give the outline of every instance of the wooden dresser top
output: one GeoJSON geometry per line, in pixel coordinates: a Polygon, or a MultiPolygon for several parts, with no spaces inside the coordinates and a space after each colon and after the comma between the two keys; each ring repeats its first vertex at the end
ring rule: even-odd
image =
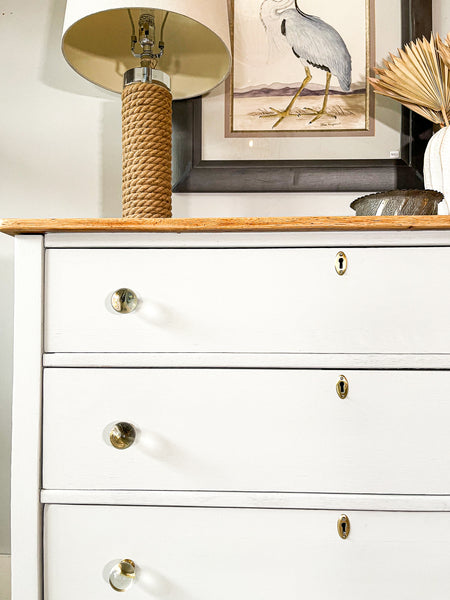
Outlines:
{"type": "Polygon", "coordinates": [[[218,232],[285,231],[360,231],[401,230],[450,230],[450,216],[414,216],[380,217],[328,216],[315,217],[277,217],[235,218],[145,219],[118,218],[84,219],[79,218],[67,219],[0,219],[0,231],[10,235],[67,232],[85,233],[90,232],[194,232],[218,232]]]}

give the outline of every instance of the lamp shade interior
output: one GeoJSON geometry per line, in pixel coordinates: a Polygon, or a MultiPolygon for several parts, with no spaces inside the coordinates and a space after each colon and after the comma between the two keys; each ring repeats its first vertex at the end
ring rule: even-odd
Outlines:
{"type": "MultiPolygon", "coordinates": [[[[70,12],[68,0],[62,46],[64,55],[69,64],[81,75],[95,84],[112,91],[121,93],[123,86],[123,75],[126,70],[140,66],[139,59],[132,56],[130,48],[132,29],[127,7],[117,8],[84,14],[70,12]]],[[[178,99],[193,97],[203,94],[212,89],[226,77],[230,66],[230,57],[228,31],[228,23],[225,36],[222,29],[217,32],[203,23],[185,14],[169,11],[164,30],[164,56],[159,60],[157,68],[170,75],[173,98],[178,99]]],[[[137,31],[140,14],[147,12],[155,17],[155,53],[158,49],[162,22],[166,14],[166,10],[139,7],[135,8],[129,7],[137,31]]],[[[187,4],[204,4],[185,0],[187,4]]],[[[94,2],[88,4],[91,10],[94,2]]],[[[103,0],[99,5],[106,5],[103,0]]],[[[203,9],[209,11],[209,6],[203,9]]],[[[174,8],[178,8],[176,1],[174,8]]],[[[166,4],[170,6],[170,0],[166,4]]]]}

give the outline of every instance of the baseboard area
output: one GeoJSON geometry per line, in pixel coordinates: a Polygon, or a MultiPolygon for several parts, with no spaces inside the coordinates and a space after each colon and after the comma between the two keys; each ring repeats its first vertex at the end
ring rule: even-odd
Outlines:
{"type": "Polygon", "coordinates": [[[10,568],[11,562],[9,555],[4,555],[0,554],[0,600],[11,600],[11,572],[10,568]]]}

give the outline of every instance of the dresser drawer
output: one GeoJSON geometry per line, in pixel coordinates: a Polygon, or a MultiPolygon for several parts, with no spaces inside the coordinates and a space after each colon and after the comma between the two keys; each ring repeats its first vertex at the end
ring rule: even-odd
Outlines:
{"type": "Polygon", "coordinates": [[[351,527],[348,539],[340,539],[336,524],[342,513],[331,511],[189,508],[54,506],[46,507],[44,540],[45,554],[44,584],[46,600],[78,600],[82,598],[109,599],[116,596],[109,582],[111,570],[125,558],[135,563],[136,578],[125,580],[125,585],[131,581],[130,597],[139,600],[151,598],[172,598],[178,600],[271,600],[275,598],[319,600],[331,599],[400,600],[447,600],[450,596],[450,514],[444,513],[348,512],[351,527]]]}
{"type": "Polygon", "coordinates": [[[384,353],[450,353],[450,313],[442,301],[449,293],[450,247],[439,248],[346,248],[148,249],[51,249],[46,252],[45,348],[47,352],[207,352],[384,353]],[[140,303],[134,312],[122,315],[111,308],[111,295],[119,288],[131,288],[137,295],[140,303]],[[349,267],[343,276],[338,275],[334,266],[338,250],[345,250],[349,267]]]}
{"type": "Polygon", "coordinates": [[[410,371],[344,371],[350,387],[346,399],[338,397],[336,388],[341,372],[324,370],[196,369],[46,369],[44,380],[43,463],[43,484],[46,489],[220,490],[414,494],[450,494],[450,372],[410,371]],[[118,422],[130,423],[137,434],[130,448],[118,449],[111,444],[110,433],[118,422]]]}

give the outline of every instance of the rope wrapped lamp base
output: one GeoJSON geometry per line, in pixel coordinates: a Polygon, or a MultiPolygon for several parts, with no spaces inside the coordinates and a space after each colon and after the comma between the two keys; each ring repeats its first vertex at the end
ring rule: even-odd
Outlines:
{"type": "Polygon", "coordinates": [[[146,218],[159,217],[166,218],[172,216],[171,203],[172,96],[169,90],[161,84],[150,82],[136,82],[125,86],[122,95],[122,193],[123,217],[146,218]]]}

